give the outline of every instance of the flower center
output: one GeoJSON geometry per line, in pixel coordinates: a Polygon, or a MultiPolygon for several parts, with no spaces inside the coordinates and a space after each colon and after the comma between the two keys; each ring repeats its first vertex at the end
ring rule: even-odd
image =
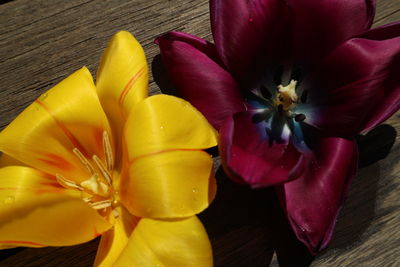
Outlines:
{"type": "Polygon", "coordinates": [[[79,183],[66,178],[60,174],[56,174],[56,178],[59,184],[66,188],[75,189],[83,192],[83,197],[81,198],[93,208],[97,210],[106,209],[118,203],[117,202],[114,196],[116,193],[113,188],[112,183],[112,175],[114,162],[111,143],[108,133],[104,130],[103,135],[103,147],[105,159],[104,162],[98,155],[93,155],[90,159],[86,158],[82,152],[77,148],[73,148],[72,152],[76,156],[87,171],[89,178],[79,183]]]}
{"type": "Polygon", "coordinates": [[[287,111],[294,107],[295,103],[298,101],[298,97],[296,93],[296,89],[297,81],[293,80],[291,80],[289,84],[287,86],[279,85],[278,87],[278,91],[275,103],[276,106],[282,105],[282,110],[287,111]]]}

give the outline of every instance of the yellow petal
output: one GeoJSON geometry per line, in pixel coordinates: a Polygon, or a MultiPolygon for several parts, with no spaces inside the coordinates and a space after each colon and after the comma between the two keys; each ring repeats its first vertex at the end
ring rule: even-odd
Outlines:
{"type": "Polygon", "coordinates": [[[160,221],[148,219],[141,219],[129,240],[128,244],[116,263],[115,266],[141,266],[176,267],[180,266],[191,267],[205,267],[212,266],[212,253],[210,244],[206,233],[200,221],[195,217],[191,217],[187,219],[175,221],[160,221]]]}
{"type": "Polygon", "coordinates": [[[217,145],[217,140],[216,133],[201,113],[194,108],[194,107],[184,100],[176,97],[165,95],[156,95],[147,98],[138,104],[129,116],[125,130],[125,141],[129,159],[132,160],[136,157],[167,150],[180,149],[204,149],[217,145]]]}
{"type": "Polygon", "coordinates": [[[114,35],[102,56],[96,79],[96,84],[100,100],[109,118],[113,128],[117,136],[121,136],[122,129],[126,118],[130,111],[136,104],[147,96],[148,80],[148,70],[146,58],[143,50],[141,46],[138,42],[129,32],[121,31],[114,35]]]}
{"type": "Polygon", "coordinates": [[[97,253],[95,261],[94,266],[112,266],[119,256],[127,244],[129,238],[133,230],[137,224],[140,218],[135,217],[127,212],[125,208],[121,207],[117,207],[114,212],[118,212],[118,216],[116,219],[113,227],[108,231],[102,235],[99,247],[97,253]]]}
{"type": "Polygon", "coordinates": [[[135,215],[140,217],[155,218],[174,218],[191,216],[200,212],[207,207],[214,197],[215,193],[215,180],[213,176],[212,159],[205,151],[169,151],[162,153],[141,157],[132,162],[129,170],[129,174],[124,176],[121,181],[121,200],[130,212],[135,215]]]}
{"type": "Polygon", "coordinates": [[[60,246],[73,245],[89,241],[110,228],[111,224],[101,217],[95,210],[90,207],[72,190],[63,189],[55,183],[54,178],[28,167],[11,166],[0,169],[0,248],[6,248],[18,246],[34,247],[51,246],[60,246]]]}
{"type": "Polygon", "coordinates": [[[49,193],[63,195],[80,198],[80,192],[76,190],[65,189],[56,181],[55,177],[26,166],[9,166],[0,168],[0,210],[12,203],[29,202],[38,196],[49,193]]]}
{"type": "Polygon", "coordinates": [[[87,68],[82,68],[61,82],[44,94],[27,108],[5,129],[0,134],[0,150],[26,164],[52,174],[58,173],[71,180],[81,181],[88,179],[88,172],[73,150],[77,149],[86,157],[91,159],[93,155],[98,155],[101,159],[105,160],[103,145],[103,135],[105,131],[111,134],[106,116],[100,104],[92,78],[87,68]]]}

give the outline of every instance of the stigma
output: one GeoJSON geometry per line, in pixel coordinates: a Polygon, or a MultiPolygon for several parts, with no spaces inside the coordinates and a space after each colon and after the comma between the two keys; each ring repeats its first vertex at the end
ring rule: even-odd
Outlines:
{"type": "Polygon", "coordinates": [[[285,86],[281,85],[277,86],[278,92],[277,97],[275,101],[276,102],[276,106],[281,106],[284,111],[289,111],[297,103],[298,99],[296,92],[297,81],[295,80],[291,80],[289,84],[285,86]]]}

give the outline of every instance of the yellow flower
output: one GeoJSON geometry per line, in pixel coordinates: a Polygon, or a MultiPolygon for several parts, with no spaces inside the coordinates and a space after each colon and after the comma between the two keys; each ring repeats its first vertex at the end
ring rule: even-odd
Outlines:
{"type": "Polygon", "coordinates": [[[211,247],[205,230],[195,215],[205,209],[214,198],[215,188],[211,157],[201,150],[216,145],[216,133],[202,115],[184,100],[172,96],[158,95],[147,97],[148,69],[143,49],[129,32],[119,32],[112,39],[102,58],[95,86],[91,75],[85,67],[77,71],[40,97],[25,110],[5,129],[0,133],[0,150],[4,153],[0,158],[0,249],[20,246],[35,247],[76,245],[88,241],[102,234],[95,265],[108,266],[208,266],[212,265],[211,247]]]}

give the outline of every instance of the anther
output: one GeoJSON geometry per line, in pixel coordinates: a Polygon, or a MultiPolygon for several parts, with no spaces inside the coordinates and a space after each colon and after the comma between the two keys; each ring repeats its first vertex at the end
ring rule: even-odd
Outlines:
{"type": "Polygon", "coordinates": [[[306,118],[307,117],[303,114],[296,114],[294,119],[296,120],[294,121],[300,122],[305,120],[306,118]]]}
{"type": "Polygon", "coordinates": [[[87,203],[91,203],[93,198],[94,197],[86,197],[81,199],[83,200],[83,201],[87,203]]]}
{"type": "Polygon", "coordinates": [[[103,200],[105,201],[100,201],[92,203],[89,203],[89,205],[93,208],[97,210],[98,209],[102,209],[107,208],[111,206],[111,201],[109,200],[103,200]]]}
{"type": "Polygon", "coordinates": [[[260,112],[258,112],[252,116],[252,122],[255,123],[259,123],[266,120],[270,117],[270,111],[268,110],[264,110],[260,112]]]}
{"type": "Polygon", "coordinates": [[[265,85],[261,85],[260,87],[260,91],[262,95],[265,99],[271,99],[272,95],[268,88],[265,85]]]}
{"type": "Polygon", "coordinates": [[[111,174],[109,172],[97,155],[94,155],[92,158],[98,168],[101,172],[103,176],[106,180],[106,181],[110,186],[112,183],[111,174]]]}
{"type": "Polygon", "coordinates": [[[66,188],[72,188],[77,189],[82,191],[85,189],[73,181],[67,179],[61,175],[60,174],[56,174],[56,179],[58,183],[66,188]]]}
{"type": "Polygon", "coordinates": [[[94,168],[92,165],[81,152],[79,149],[75,148],[74,147],[73,152],[81,162],[87,169],[92,176],[95,173],[94,168]]]}
{"type": "Polygon", "coordinates": [[[113,156],[112,148],[109,136],[106,130],[103,133],[103,146],[106,159],[106,165],[108,170],[111,171],[113,168],[114,161],[113,156]]]}

